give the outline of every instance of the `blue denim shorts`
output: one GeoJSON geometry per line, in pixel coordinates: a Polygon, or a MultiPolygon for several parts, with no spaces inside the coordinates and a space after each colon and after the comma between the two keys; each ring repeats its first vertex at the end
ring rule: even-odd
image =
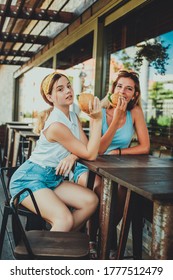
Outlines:
{"type": "Polygon", "coordinates": [[[78,183],[78,180],[81,175],[86,172],[88,172],[88,168],[84,165],[80,163],[77,162],[76,166],[75,167],[73,172],[74,174],[74,182],[77,183],[78,183]]]}
{"type": "MultiPolygon", "coordinates": [[[[10,184],[10,193],[12,197],[16,195],[18,193],[25,188],[29,188],[33,192],[37,191],[37,190],[45,188],[49,188],[53,190],[62,182],[64,181],[64,180],[63,176],[55,174],[55,168],[53,167],[43,167],[39,165],[28,160],[27,160],[16,170],[11,179],[10,184]]],[[[26,192],[22,194],[20,198],[20,202],[26,197],[30,194],[26,192]]]]}

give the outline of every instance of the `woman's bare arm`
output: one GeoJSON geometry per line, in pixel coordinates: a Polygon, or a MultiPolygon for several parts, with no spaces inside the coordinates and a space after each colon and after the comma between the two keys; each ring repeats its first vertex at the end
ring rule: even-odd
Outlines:
{"type": "Polygon", "coordinates": [[[63,145],[70,152],[78,157],[90,160],[94,160],[97,156],[100,143],[101,135],[101,128],[102,118],[100,102],[97,97],[94,100],[93,109],[91,106],[89,116],[94,119],[93,120],[93,125],[90,134],[90,138],[88,142],[87,143],[83,134],[82,139],[82,141],[76,138],[73,134],[68,127],[61,123],[57,122],[50,125],[45,132],[45,135],[48,141],[53,142],[57,142],[63,145]]]}
{"type": "MultiPolygon", "coordinates": [[[[121,154],[148,154],[150,149],[150,141],[147,127],[145,121],[142,109],[138,106],[137,106],[131,111],[135,129],[138,141],[138,145],[137,145],[133,147],[126,148],[121,150],[121,154]]],[[[115,154],[115,155],[119,154],[119,151],[117,150],[113,150],[108,154],[115,154]]]]}

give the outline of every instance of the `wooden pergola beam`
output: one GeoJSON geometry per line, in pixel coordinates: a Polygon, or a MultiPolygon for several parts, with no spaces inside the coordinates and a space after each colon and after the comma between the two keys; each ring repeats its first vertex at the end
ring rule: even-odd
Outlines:
{"type": "Polygon", "coordinates": [[[0,61],[0,65],[23,65],[24,62],[22,61],[18,61],[14,60],[10,61],[12,60],[5,60],[1,59],[0,61]]]}
{"type": "Polygon", "coordinates": [[[9,34],[8,32],[2,32],[0,35],[0,41],[5,42],[14,42],[31,43],[44,45],[48,43],[50,40],[51,39],[47,36],[41,36],[26,34],[13,33],[9,34]]]}
{"type": "Polygon", "coordinates": [[[0,55],[3,56],[7,56],[5,55],[12,56],[18,56],[27,57],[31,57],[36,53],[29,51],[25,51],[19,50],[21,51],[15,50],[11,50],[7,49],[1,50],[0,48],[0,55]]]}
{"type": "Polygon", "coordinates": [[[74,17],[74,13],[69,12],[65,12],[61,11],[59,12],[55,10],[49,10],[37,8],[34,11],[32,8],[24,7],[18,14],[19,7],[17,6],[11,5],[7,11],[6,6],[7,5],[1,4],[0,5],[0,16],[4,16],[5,15],[7,17],[24,19],[29,20],[42,20],[52,22],[70,23],[74,17]]]}

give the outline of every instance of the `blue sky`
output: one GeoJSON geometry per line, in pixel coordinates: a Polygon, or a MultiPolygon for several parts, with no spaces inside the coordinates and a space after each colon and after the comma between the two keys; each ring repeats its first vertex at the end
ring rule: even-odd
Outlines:
{"type": "Polygon", "coordinates": [[[166,74],[173,74],[173,31],[169,32],[164,34],[165,35],[160,35],[161,40],[165,41],[164,42],[164,46],[168,46],[166,45],[170,44],[170,46],[168,50],[169,56],[169,63],[166,67],[166,74]]]}

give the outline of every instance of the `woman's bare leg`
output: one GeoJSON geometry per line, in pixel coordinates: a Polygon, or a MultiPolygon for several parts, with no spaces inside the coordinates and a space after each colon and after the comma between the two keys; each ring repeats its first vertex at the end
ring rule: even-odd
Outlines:
{"type": "MultiPolygon", "coordinates": [[[[99,204],[97,208],[97,209],[91,217],[88,224],[88,227],[90,239],[91,242],[96,243],[97,232],[99,227],[99,204]]],[[[95,193],[97,194],[98,198],[100,198],[101,188],[101,177],[100,177],[96,175],[94,183],[94,187],[93,188],[95,193]]],[[[84,173],[79,177],[78,182],[81,185],[86,186],[87,178],[88,174],[86,173],[88,172],[84,173]]]]}
{"type": "Polygon", "coordinates": [[[65,181],[59,186],[55,189],[55,193],[65,204],[74,208],[75,210],[72,212],[74,224],[73,222],[73,230],[78,230],[91,216],[95,211],[97,207],[98,203],[98,198],[96,194],[92,191],[77,184],[71,182],[65,181]]]}
{"type": "MultiPolygon", "coordinates": [[[[44,219],[52,225],[51,231],[70,231],[73,227],[73,216],[66,205],[64,203],[53,191],[47,188],[45,188],[34,192],[34,196],[38,205],[40,211],[43,218],[44,219]]],[[[22,201],[22,205],[29,209],[30,210],[35,213],[35,209],[30,197],[28,196],[22,201]]]]}
{"type": "MultiPolygon", "coordinates": [[[[114,230],[112,236],[110,237],[111,241],[110,240],[111,246],[111,250],[116,250],[117,245],[117,241],[116,228],[120,221],[121,221],[123,214],[125,201],[126,195],[126,189],[120,185],[118,187],[117,199],[117,203],[115,213],[116,213],[114,223],[114,230]]],[[[90,240],[95,243],[96,243],[97,232],[99,227],[99,206],[89,221],[89,232],[90,240]]],[[[94,190],[98,197],[100,198],[101,192],[101,178],[98,176],[97,175],[94,184],[94,190]]],[[[78,182],[81,185],[86,186],[87,178],[87,173],[84,173],[79,177],[78,182]]]]}

